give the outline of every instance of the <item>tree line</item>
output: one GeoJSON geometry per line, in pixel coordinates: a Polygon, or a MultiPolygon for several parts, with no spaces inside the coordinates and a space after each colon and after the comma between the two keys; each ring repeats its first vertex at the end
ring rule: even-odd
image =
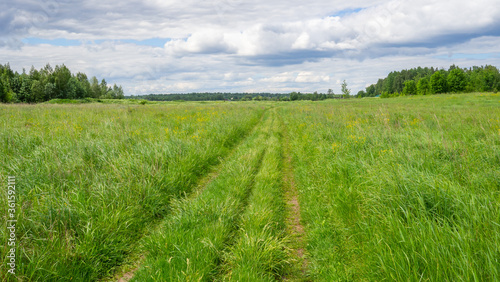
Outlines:
{"type": "Polygon", "coordinates": [[[36,69],[32,66],[28,74],[24,69],[22,73],[15,72],[11,69],[9,64],[0,65],[0,102],[15,102],[34,103],[48,101],[52,99],[78,99],[91,98],[120,99],[124,98],[124,93],[122,87],[115,84],[112,87],[107,85],[105,78],[100,81],[94,76],[89,79],[85,73],[79,72],[74,74],[64,65],[56,65],[54,69],[48,64],[39,70],[36,69]]]}
{"type": "Polygon", "coordinates": [[[390,97],[406,95],[424,95],[446,93],[494,92],[500,91],[500,73],[497,67],[489,65],[479,67],[475,66],[470,68],[462,68],[452,65],[448,70],[435,68],[421,67],[398,71],[391,72],[386,78],[377,80],[378,82],[367,87],[365,91],[359,91],[356,97],[373,97],[377,96],[384,97],[390,97]]]}
{"type": "Polygon", "coordinates": [[[142,99],[152,101],[227,101],[283,101],[307,100],[316,101],[331,99],[342,98],[346,95],[338,94],[334,94],[331,89],[325,94],[316,92],[310,93],[292,92],[287,94],[275,93],[251,93],[209,92],[195,93],[173,94],[152,94],[132,96],[126,96],[125,99],[142,99]]]}
{"type": "Polygon", "coordinates": [[[142,99],[150,101],[209,101],[240,100],[279,100],[287,94],[265,93],[242,93],[220,92],[194,92],[192,93],[168,94],[153,94],[130,96],[124,97],[127,99],[142,99]]]}

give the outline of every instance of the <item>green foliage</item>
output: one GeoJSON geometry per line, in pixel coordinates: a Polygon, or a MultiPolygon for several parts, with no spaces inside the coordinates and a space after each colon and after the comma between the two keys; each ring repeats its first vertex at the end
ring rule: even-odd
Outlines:
{"type": "Polygon", "coordinates": [[[448,83],[449,89],[451,92],[458,93],[465,91],[467,83],[467,78],[465,73],[462,69],[456,68],[452,70],[451,70],[448,76],[448,83]]]}
{"type": "Polygon", "coordinates": [[[373,85],[370,85],[370,86],[366,88],[366,93],[367,97],[375,97],[377,95],[375,85],[371,84],[373,85]]]}
{"type": "Polygon", "coordinates": [[[345,98],[349,96],[351,91],[348,87],[347,82],[346,83],[345,79],[341,85],[341,89],[342,93],[343,94],[345,98]]]}
{"type": "Polygon", "coordinates": [[[112,88],[108,86],[104,78],[99,85],[97,78],[93,77],[91,82],[84,73],[79,73],[72,75],[70,71],[65,65],[57,66],[53,69],[48,63],[44,68],[37,70],[32,66],[29,74],[13,72],[8,64],[4,65],[0,65],[0,80],[1,84],[0,95],[0,102],[8,102],[12,101],[16,102],[35,103],[47,101],[54,99],[73,99],[94,98],[123,99],[124,95],[122,87],[115,84],[112,88]]]}
{"type": "Polygon", "coordinates": [[[366,96],[373,97],[384,92],[388,93],[383,96],[388,97],[400,96],[395,93],[402,93],[405,95],[413,95],[414,91],[405,92],[403,85],[406,81],[413,80],[416,82],[416,94],[421,95],[452,92],[458,93],[483,92],[494,92],[500,90],[500,72],[496,67],[489,65],[478,67],[476,66],[469,69],[461,69],[453,64],[448,71],[431,68],[422,68],[420,67],[406,70],[391,72],[385,79],[379,79],[377,83],[373,84],[366,88],[366,96]]]}
{"type": "Polygon", "coordinates": [[[414,80],[408,80],[404,82],[403,94],[406,95],[416,95],[417,93],[417,85],[414,80]]]}
{"type": "Polygon", "coordinates": [[[431,76],[430,81],[430,87],[431,93],[438,94],[442,93],[446,93],[448,89],[446,77],[444,71],[437,71],[431,76]]]}
{"type": "Polygon", "coordinates": [[[8,94],[6,87],[5,89],[3,81],[4,80],[0,79],[0,102],[9,102],[9,100],[7,98],[7,92],[8,94]]]}
{"type": "Polygon", "coordinates": [[[365,91],[361,90],[356,94],[357,99],[358,98],[365,97],[367,97],[367,93],[365,91]]]}
{"type": "Polygon", "coordinates": [[[417,94],[420,95],[426,95],[430,94],[430,81],[429,77],[425,76],[427,77],[423,77],[420,79],[419,80],[417,84],[417,94]]]}

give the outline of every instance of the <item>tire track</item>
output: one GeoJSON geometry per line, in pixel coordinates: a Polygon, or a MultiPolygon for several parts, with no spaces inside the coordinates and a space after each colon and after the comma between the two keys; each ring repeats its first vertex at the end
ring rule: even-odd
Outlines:
{"type": "MultiPolygon", "coordinates": [[[[216,165],[212,165],[210,171],[204,176],[200,177],[194,189],[191,189],[191,193],[185,195],[184,199],[193,199],[199,196],[199,194],[203,192],[204,188],[219,176],[221,169],[230,158],[237,152],[239,147],[251,136],[252,136],[262,123],[268,109],[265,109],[261,114],[258,122],[255,123],[252,128],[245,133],[238,141],[234,143],[231,150],[223,157],[219,157],[219,160],[216,165]]],[[[136,263],[126,263],[119,267],[117,272],[112,279],[108,278],[102,280],[104,281],[109,281],[126,282],[131,280],[142,265],[145,259],[145,254],[131,254],[132,259],[136,263]]],[[[163,218],[152,224],[152,230],[144,235],[140,240],[141,241],[157,231],[164,219],[163,218]]],[[[259,167],[264,155],[263,153],[259,161],[259,167]]]]}
{"type": "Polygon", "coordinates": [[[267,135],[264,131],[268,118],[266,114],[261,120],[250,135],[235,151],[228,161],[220,164],[221,171],[206,177],[202,182],[207,181],[198,192],[187,197],[173,202],[173,213],[167,220],[162,223],[155,234],[146,240],[145,248],[151,251],[150,255],[138,270],[136,279],[149,279],[166,280],[175,279],[208,279],[217,276],[219,266],[221,261],[220,256],[221,252],[231,242],[237,227],[237,223],[246,207],[252,190],[256,175],[260,168],[266,149],[262,144],[267,135]]]}
{"type": "Polygon", "coordinates": [[[306,246],[306,236],[305,229],[302,223],[301,215],[301,211],[298,193],[293,172],[293,162],[292,160],[288,129],[287,125],[280,119],[282,125],[284,129],[283,159],[284,157],[283,166],[284,195],[287,205],[287,216],[286,220],[287,226],[287,232],[290,237],[290,247],[292,251],[292,256],[296,258],[294,267],[292,267],[290,275],[284,278],[284,280],[303,281],[307,281],[307,270],[308,264],[306,246]]]}

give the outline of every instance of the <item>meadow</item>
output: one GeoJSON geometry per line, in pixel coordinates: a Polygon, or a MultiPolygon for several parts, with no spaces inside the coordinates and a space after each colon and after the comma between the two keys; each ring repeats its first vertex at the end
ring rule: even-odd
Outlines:
{"type": "Polygon", "coordinates": [[[7,176],[15,175],[17,191],[16,276],[7,273],[8,229],[0,229],[2,263],[0,277],[9,281],[114,281],[124,277],[133,281],[437,281],[498,281],[500,275],[500,94],[475,93],[409,97],[283,102],[209,102],[161,103],[0,105],[0,175],[4,191],[0,203],[0,216],[7,221],[7,176]]]}

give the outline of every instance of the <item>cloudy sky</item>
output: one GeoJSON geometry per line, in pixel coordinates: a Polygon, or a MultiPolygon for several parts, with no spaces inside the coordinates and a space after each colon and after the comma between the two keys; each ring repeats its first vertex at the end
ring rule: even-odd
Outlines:
{"type": "Polygon", "coordinates": [[[123,86],[127,95],[155,93],[214,92],[325,92],[330,88],[339,94],[341,81],[345,79],[354,94],[392,71],[420,66],[447,67],[454,64],[464,67],[489,64],[500,67],[500,0],[404,0],[385,1],[381,0],[311,0],[305,1],[287,0],[208,0],[204,1],[182,0],[111,1],[107,0],[3,0],[0,4],[0,63],[9,63],[15,71],[29,70],[32,65],[38,69],[47,64],[65,64],[73,72],[81,71],[123,86]]]}

